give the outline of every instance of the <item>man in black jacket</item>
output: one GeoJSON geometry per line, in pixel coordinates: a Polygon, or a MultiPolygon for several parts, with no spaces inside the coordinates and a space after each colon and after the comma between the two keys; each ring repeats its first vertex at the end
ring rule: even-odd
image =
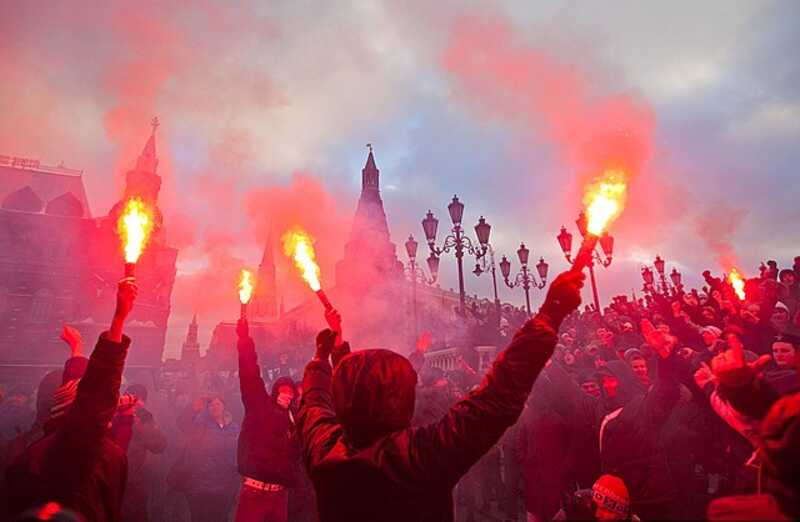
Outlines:
{"type": "Polygon", "coordinates": [[[258,365],[254,342],[250,336],[247,321],[241,318],[237,324],[240,389],[245,412],[237,448],[238,471],[243,478],[236,513],[236,522],[287,522],[289,489],[301,486],[300,471],[299,442],[293,416],[289,407],[295,396],[295,385],[289,377],[278,378],[273,386],[271,395],[267,393],[258,365]]]}
{"type": "Polygon", "coordinates": [[[110,424],[117,407],[123,367],[131,339],[122,334],[123,325],[133,306],[137,290],[133,278],[126,278],[119,283],[116,310],[109,330],[101,335],[90,358],[84,375],[79,382],[74,400],[64,414],[50,421],[45,427],[45,437],[30,446],[12,465],[7,472],[12,514],[49,502],[56,502],[83,515],[89,521],[116,521],[120,519],[120,511],[127,478],[127,459],[125,453],[111,438],[110,424]]]}
{"type": "Polygon", "coordinates": [[[411,428],[410,423],[414,408],[416,375],[407,358],[386,350],[364,350],[347,355],[332,369],[328,359],[333,349],[335,332],[324,331],[315,357],[305,369],[304,394],[298,421],[301,432],[304,459],[316,491],[320,522],[343,521],[453,521],[452,489],[469,468],[497,442],[508,427],[517,421],[536,377],[552,354],[561,321],[579,305],[583,274],[568,271],[553,282],[540,312],[520,329],[506,350],[501,353],[479,387],[451,408],[443,418],[427,426],[411,428]]]}

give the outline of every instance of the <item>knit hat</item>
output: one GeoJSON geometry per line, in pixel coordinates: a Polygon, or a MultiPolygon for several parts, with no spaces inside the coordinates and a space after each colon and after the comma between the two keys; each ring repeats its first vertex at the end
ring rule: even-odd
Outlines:
{"type": "Polygon", "coordinates": [[[633,348],[629,348],[624,353],[624,360],[629,363],[634,359],[638,358],[645,359],[644,355],[642,353],[639,349],[633,348]]]}
{"type": "Polygon", "coordinates": [[[789,313],[789,309],[787,305],[781,301],[777,301],[774,306],[775,309],[780,309],[784,310],[787,314],[789,313]]]}
{"type": "Polygon", "coordinates": [[[55,419],[63,416],[75,400],[77,395],[77,390],[80,379],[72,379],[63,384],[56,389],[53,398],[53,405],[50,410],[50,418],[55,419]]]}
{"type": "Polygon", "coordinates": [[[592,498],[596,505],[602,507],[607,510],[618,514],[624,517],[628,516],[630,509],[630,497],[627,488],[622,480],[616,476],[607,474],[601,476],[594,484],[592,488],[592,498]]]}

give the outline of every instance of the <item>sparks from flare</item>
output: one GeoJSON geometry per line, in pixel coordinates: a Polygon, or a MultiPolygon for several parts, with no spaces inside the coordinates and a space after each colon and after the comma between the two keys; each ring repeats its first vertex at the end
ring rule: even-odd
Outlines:
{"type": "Polygon", "coordinates": [[[308,284],[312,290],[316,292],[320,290],[321,286],[319,278],[320,270],[315,260],[315,252],[312,245],[314,240],[304,231],[299,229],[294,229],[283,235],[282,240],[285,254],[292,259],[297,267],[300,271],[303,278],[308,284]]]}
{"type": "Polygon", "coordinates": [[[243,269],[241,272],[240,281],[238,286],[240,303],[245,304],[249,303],[253,293],[254,287],[254,279],[252,274],[249,270],[243,269]]]}
{"type": "Polygon", "coordinates": [[[588,186],[584,197],[584,203],[586,207],[587,223],[587,231],[597,237],[619,216],[624,207],[627,194],[627,184],[624,173],[618,170],[606,170],[601,178],[588,186]]]}
{"type": "Polygon", "coordinates": [[[731,268],[731,270],[728,276],[728,281],[732,286],[736,294],[740,300],[745,301],[745,282],[743,277],[739,271],[735,268],[731,268]]]}
{"type": "Polygon", "coordinates": [[[126,263],[136,263],[141,255],[148,241],[153,228],[154,222],[152,212],[140,198],[131,198],[126,204],[125,209],[118,221],[118,231],[122,239],[126,263]]]}

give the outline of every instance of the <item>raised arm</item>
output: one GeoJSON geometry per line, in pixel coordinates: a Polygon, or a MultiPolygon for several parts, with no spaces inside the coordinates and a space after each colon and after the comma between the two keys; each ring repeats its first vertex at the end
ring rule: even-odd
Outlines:
{"type": "Polygon", "coordinates": [[[498,441],[508,427],[518,420],[535,380],[553,352],[557,339],[557,331],[564,318],[580,305],[580,290],[584,277],[582,273],[570,271],[562,274],[553,282],[539,314],[528,320],[516,334],[510,344],[497,358],[478,389],[451,408],[442,420],[426,427],[408,430],[410,447],[407,476],[414,476],[422,487],[432,484],[452,486],[484,454],[498,441]]]}
{"type": "Polygon", "coordinates": [[[333,405],[331,387],[332,371],[329,359],[337,337],[337,333],[329,329],[325,329],[318,334],[316,340],[316,353],[305,369],[303,381],[303,395],[298,417],[298,425],[303,443],[304,459],[306,466],[310,469],[323,459],[330,449],[340,437],[342,429],[337,420],[333,405]]]}
{"type": "Polygon", "coordinates": [[[270,402],[258,364],[254,343],[249,334],[249,326],[246,319],[240,319],[237,324],[237,332],[238,340],[237,345],[239,364],[239,380],[242,400],[246,414],[252,414],[266,409],[270,402]]]}
{"type": "Polygon", "coordinates": [[[76,398],[67,415],[62,433],[65,441],[74,442],[74,446],[85,448],[96,448],[99,440],[106,433],[117,407],[123,367],[130,343],[130,339],[122,334],[123,325],[131,310],[136,297],[137,289],[133,278],[126,278],[119,283],[116,308],[109,331],[101,334],[89,360],[85,374],[78,385],[76,398]]]}
{"type": "Polygon", "coordinates": [[[70,357],[65,363],[63,373],[62,384],[71,380],[82,378],[86,371],[88,360],[84,355],[84,345],[81,333],[77,329],[64,323],[61,338],[70,347],[70,357]]]}

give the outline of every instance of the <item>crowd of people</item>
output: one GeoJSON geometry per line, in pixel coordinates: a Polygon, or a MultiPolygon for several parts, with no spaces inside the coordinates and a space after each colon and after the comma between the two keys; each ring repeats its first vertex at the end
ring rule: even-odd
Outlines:
{"type": "Polygon", "coordinates": [[[764,266],[760,276],[746,281],[743,300],[727,280],[705,272],[703,289],[650,291],[640,300],[619,296],[601,311],[588,306],[578,311],[582,274],[567,271],[552,283],[542,308],[531,318],[515,309],[496,319],[473,311],[468,321],[466,350],[457,368],[441,369],[429,353],[437,332],[424,332],[407,357],[387,350],[350,350],[338,312],[326,313],[329,328],[319,333],[301,363],[287,357],[261,365],[246,320],[238,323],[238,372],[122,375],[130,340],[123,333],[125,321],[136,299],[136,284],[131,278],[120,281],[114,319],[87,359],[80,333],[65,325],[62,336],[70,351],[62,370],[48,372],[35,387],[6,385],[0,408],[3,519],[217,522],[221,521],[444,520],[678,520],[717,519],[786,520],[800,518],[800,257],[782,271],[774,261],[764,266]],[[470,348],[490,338],[502,348],[488,371],[481,371],[470,348]]]}

